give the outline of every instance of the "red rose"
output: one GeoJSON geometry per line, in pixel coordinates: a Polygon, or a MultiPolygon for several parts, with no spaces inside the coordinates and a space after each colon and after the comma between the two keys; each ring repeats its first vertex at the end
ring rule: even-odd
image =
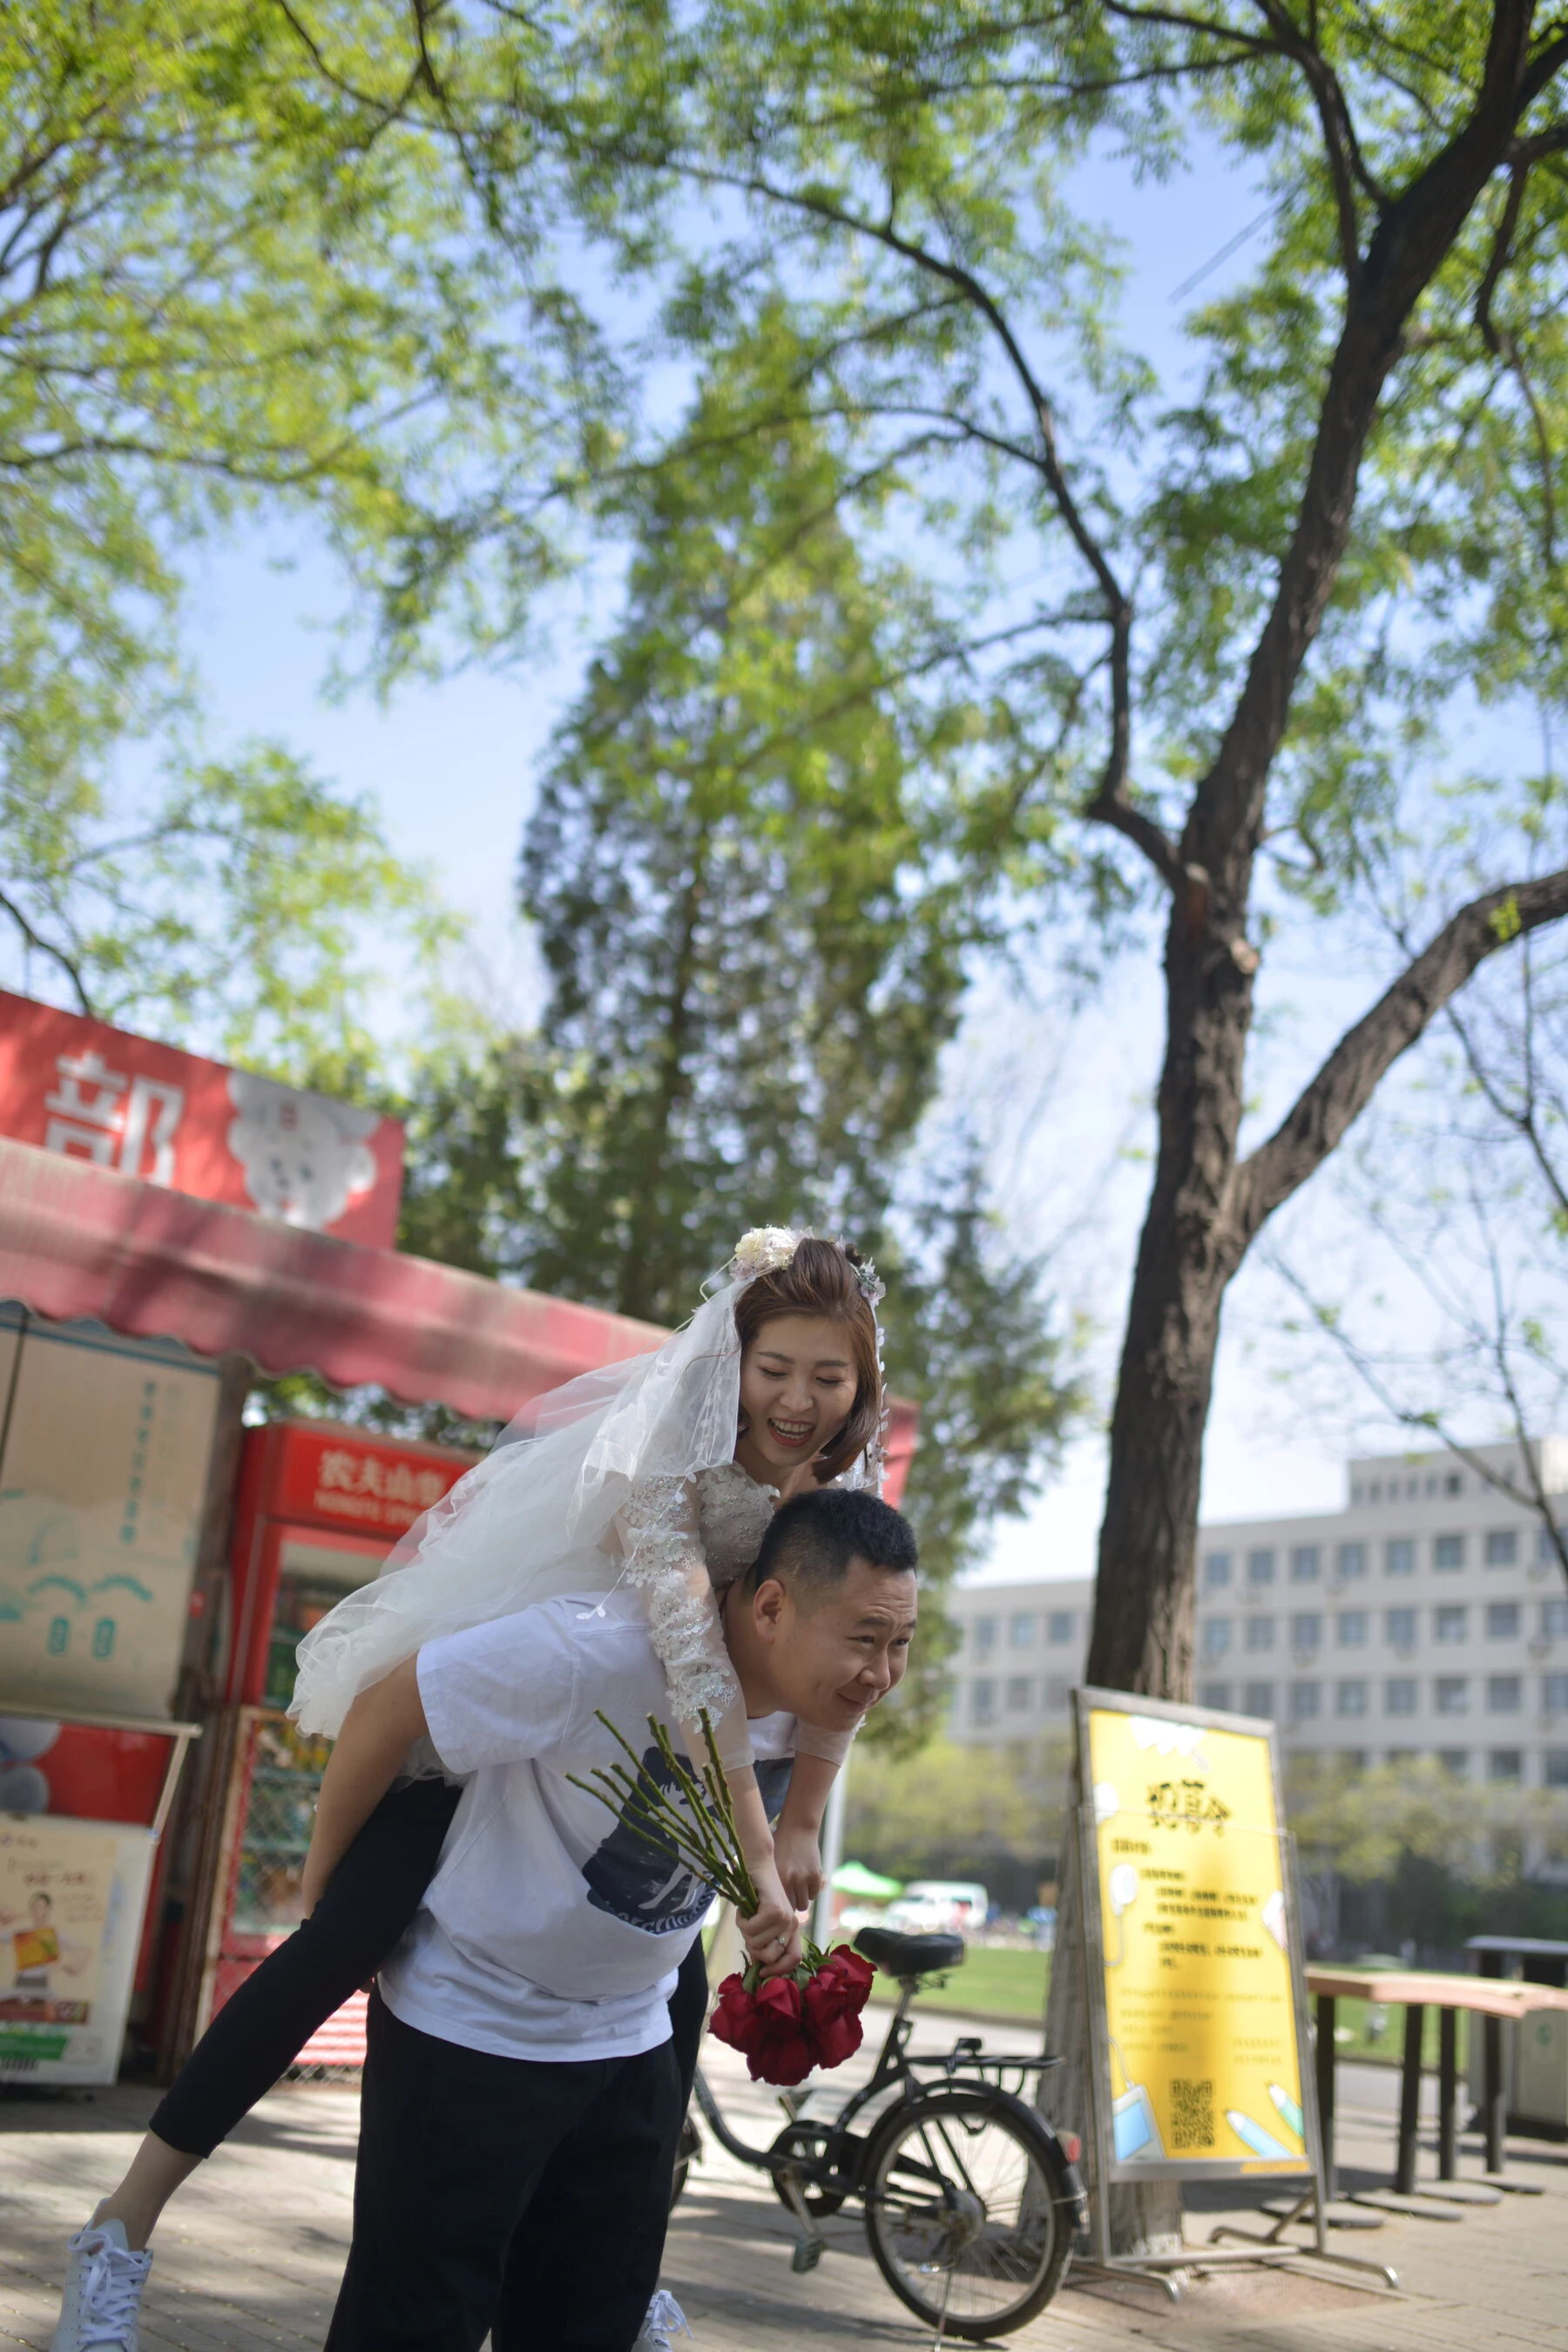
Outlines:
{"type": "Polygon", "coordinates": [[[800,1990],[792,1978],[772,1979],[751,1993],[738,1973],[723,1980],[711,2022],[713,2034],[745,2055],[752,2078],[782,2086],[798,2084],[810,2072],[815,2062],[813,2045],[803,2026],[800,1990]]]}
{"type": "Polygon", "coordinates": [[[812,2071],[816,2053],[804,2024],[801,1990],[792,1977],[771,1979],[759,1987],[753,2000],[759,2037],[746,2054],[752,2078],[780,2086],[797,2084],[812,2071]]]}
{"type": "Polygon", "coordinates": [[[864,2035],[860,2018],[875,1972],[871,1965],[845,1946],[836,1949],[809,1979],[802,1995],[806,2030],[816,2049],[818,2063],[826,2068],[841,2064],[859,2048],[864,2035]]]}
{"type": "Polygon", "coordinates": [[[742,1976],[736,1973],[722,1980],[710,2022],[710,2029],[715,2037],[748,2056],[757,2044],[759,2026],[752,1995],[746,1990],[742,1976]]]}

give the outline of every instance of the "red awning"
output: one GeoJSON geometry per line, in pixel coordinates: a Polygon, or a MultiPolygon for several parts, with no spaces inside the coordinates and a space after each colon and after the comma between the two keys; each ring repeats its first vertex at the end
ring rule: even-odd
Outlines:
{"type": "Polygon", "coordinates": [[[205,1357],[242,1352],[270,1375],[310,1370],[337,1388],[378,1384],[406,1402],[439,1402],[474,1419],[509,1419],[526,1400],[587,1370],[656,1348],[666,1335],[655,1327],[598,1309],[505,1286],[413,1256],[356,1245],[0,1138],[0,1295],[58,1320],[93,1317],[121,1334],[175,1339],[205,1357]]]}
{"type": "MultiPolygon", "coordinates": [[[[92,1317],[121,1334],[177,1339],[202,1356],[244,1353],[270,1376],[311,1370],[338,1389],[377,1384],[408,1403],[439,1402],[471,1418],[507,1420],[529,1399],[584,1371],[658,1346],[662,1329],[603,1310],[516,1288],[406,1255],[359,1246],[0,1138],[0,1295],[59,1321],[92,1317]]],[[[899,1499],[916,1443],[917,1410],[895,1400],[889,1438],[888,1497],[899,1499]]]]}

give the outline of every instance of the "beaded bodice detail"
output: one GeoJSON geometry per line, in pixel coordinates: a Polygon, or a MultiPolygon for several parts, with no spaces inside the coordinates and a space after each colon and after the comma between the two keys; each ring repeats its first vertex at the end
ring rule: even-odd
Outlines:
{"type": "Polygon", "coordinates": [[[698,1529],[709,1575],[715,1588],[721,1588],[752,1567],[776,1507],[778,1489],[759,1484],[735,1461],[700,1471],[696,1477],[698,1529]]]}

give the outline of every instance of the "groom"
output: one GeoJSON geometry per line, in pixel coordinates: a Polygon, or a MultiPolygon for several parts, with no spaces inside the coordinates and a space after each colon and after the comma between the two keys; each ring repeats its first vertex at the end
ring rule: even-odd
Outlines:
{"type": "MultiPolygon", "coordinates": [[[[635,1739],[649,1716],[668,1723],[667,1685],[639,1597],[562,1599],[433,1643],[355,1702],[334,1756],[340,1784],[386,1785],[414,1740],[428,1736],[444,1766],[470,1779],[422,1908],[372,1996],[351,2252],[326,2352],[477,2352],[488,2331],[497,2352],[628,2352],[657,2284],[685,2091],[670,2041],[669,1996],[710,1899],[674,1858],[659,1868],[572,1779],[621,1759],[596,1710],[635,1739]]],[[[900,1515],[871,1496],[826,1487],[779,1508],[753,1567],[725,1598],[724,1639],[746,1701],[759,1779],[774,1810],[787,1781],[796,1719],[849,1729],[901,1678],[916,1619],[915,1539],[900,1515]]],[[[797,1930],[787,1919],[777,1933],[775,1968],[795,1964],[797,1930]]]]}

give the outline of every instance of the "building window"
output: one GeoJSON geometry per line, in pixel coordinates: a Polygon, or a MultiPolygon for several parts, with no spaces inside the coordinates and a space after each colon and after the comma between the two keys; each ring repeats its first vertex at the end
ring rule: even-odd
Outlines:
{"type": "Polygon", "coordinates": [[[1486,1629],[1489,1639],[1515,1639],[1520,1635],[1521,1612],[1519,1603],[1489,1603],[1486,1612],[1486,1629]]]}
{"type": "Polygon", "coordinates": [[[1359,1578],[1367,1573],[1367,1548],[1361,1542],[1339,1545],[1336,1554],[1336,1567],[1338,1575],[1344,1580],[1359,1578]]]}
{"type": "Polygon", "coordinates": [[[1413,1574],[1415,1568],[1415,1546],[1413,1540],[1406,1538],[1393,1538],[1384,1545],[1384,1572],[1392,1577],[1413,1574]]]}
{"type": "Polygon", "coordinates": [[[1522,1709],[1522,1678],[1517,1675],[1497,1675],[1488,1677],[1487,1693],[1488,1710],[1492,1713],[1517,1714],[1522,1709]]]}
{"type": "Polygon", "coordinates": [[[1201,1639],[1202,1655],[1208,1660],[1216,1660],[1229,1654],[1232,1628],[1230,1620],[1222,1617],[1205,1620],[1202,1627],[1201,1639]]]}
{"type": "Polygon", "coordinates": [[[1047,1622],[1047,1638],[1049,1644],[1058,1646],[1068,1643],[1073,1640],[1075,1629],[1075,1614],[1069,1612],[1055,1612],[1048,1614],[1047,1622]]]}
{"type": "Polygon", "coordinates": [[[1317,1717],[1321,1712],[1321,1686],[1315,1682],[1297,1681],[1290,1685],[1290,1714],[1293,1721],[1299,1722],[1317,1717]]]}
{"type": "Polygon", "coordinates": [[[1385,1639],[1392,1645],[1402,1648],[1414,1646],[1416,1637],[1416,1612],[1412,1607],[1391,1608],[1385,1612],[1385,1639]]]}
{"type": "Polygon", "coordinates": [[[1275,1571],[1275,1555],[1273,1549],[1266,1548],[1249,1550],[1247,1557],[1247,1579],[1249,1588],[1258,1589],[1273,1585],[1275,1571]]]}
{"type": "Polygon", "coordinates": [[[1272,1652],[1275,1639],[1275,1620],[1259,1617],[1247,1619],[1245,1626],[1245,1646],[1247,1652],[1256,1654],[1272,1652]]]}
{"type": "Polygon", "coordinates": [[[1232,1705],[1232,1685],[1226,1681],[1205,1681],[1199,1685],[1199,1703],[1204,1708],[1220,1712],[1229,1712],[1232,1705]]]}
{"type": "Polygon", "coordinates": [[[1523,1752],[1517,1748],[1490,1749],[1488,1759],[1488,1780],[1496,1782],[1518,1783],[1523,1780],[1523,1752]]]}
{"type": "Polygon", "coordinates": [[[1292,1648],[1299,1653],[1309,1654],[1316,1651],[1321,1643],[1322,1618],[1318,1612],[1298,1612],[1292,1616],[1290,1622],[1292,1648]]]}
{"type": "Polygon", "coordinates": [[[1032,1647],[1037,1637],[1037,1621],[1034,1613],[1013,1614],[1008,1621],[1008,1640],[1011,1647],[1017,1649],[1032,1647]]]}
{"type": "Polygon", "coordinates": [[[1205,1589],[1211,1591],[1227,1589],[1231,1582],[1232,1561],[1229,1552],[1211,1552],[1205,1557],[1205,1589]]]}
{"type": "Polygon", "coordinates": [[[995,1718],[996,1684],[992,1678],[978,1678],[971,1684],[971,1720],[977,1725],[987,1725],[995,1718]]]}
{"type": "Polygon", "coordinates": [[[1450,1472],[1446,1475],[1444,1481],[1444,1493],[1450,1496],[1458,1496],[1463,1491],[1463,1477],[1458,1472],[1450,1472]]]}
{"type": "Polygon", "coordinates": [[[1339,1612],[1336,1621],[1336,1633],[1338,1647],[1365,1646],[1369,1637],[1369,1612],[1359,1611],[1339,1612]]]}
{"type": "Polygon", "coordinates": [[[1568,1748],[1546,1749],[1543,1758],[1543,1785],[1552,1788],[1568,1788],[1568,1748]]]}
{"type": "Polygon", "coordinates": [[[1009,1712],[1026,1712],[1030,1706],[1032,1696],[1032,1680],[1027,1676],[1012,1676],[1007,1679],[1005,1702],[1009,1712]]]}
{"type": "Polygon", "coordinates": [[[989,1654],[996,1645],[997,1621],[991,1617],[981,1617],[973,1621],[972,1632],[973,1647],[977,1655],[989,1654]]]}
{"type": "Polygon", "coordinates": [[[1436,1641],[1446,1643],[1460,1643],[1468,1639],[1468,1609],[1462,1604],[1438,1606],[1434,1612],[1434,1629],[1436,1641]]]}
{"type": "Polygon", "coordinates": [[[1048,1710],[1058,1712],[1065,1710],[1069,1705],[1072,1685],[1065,1678],[1048,1678],[1045,1685],[1045,1705],[1048,1710]]]}
{"type": "Polygon", "coordinates": [[[1336,1685],[1336,1714],[1342,1717],[1362,1717],[1367,1714],[1368,1685],[1362,1679],[1340,1680],[1336,1685]]]}
{"type": "Polygon", "coordinates": [[[1275,1713],[1275,1685],[1271,1681],[1247,1681],[1244,1686],[1244,1712],[1249,1716],[1272,1719],[1275,1713]]]}
{"type": "Polygon", "coordinates": [[[1435,1687],[1436,1711],[1442,1716],[1458,1716],[1468,1712],[1468,1682],[1467,1677],[1458,1676],[1436,1677],[1435,1687]]]}
{"type": "MultiPolygon", "coordinates": [[[[1539,1560],[1545,1565],[1560,1564],[1560,1557],[1557,1545],[1550,1529],[1542,1526],[1538,1531],[1537,1552],[1539,1560]]],[[[1559,1528],[1558,1538],[1568,1538],[1568,1529],[1559,1528]]]]}
{"type": "Polygon", "coordinates": [[[1440,1768],[1452,1778],[1462,1780],[1468,1778],[1469,1767],[1469,1751],[1449,1748],[1442,1748],[1437,1751],[1437,1759],[1440,1768]]]}
{"type": "Polygon", "coordinates": [[[1568,1715],[1568,1674],[1550,1674],[1542,1677],[1542,1696],[1543,1712],[1549,1716],[1568,1715]]]}
{"type": "Polygon", "coordinates": [[[1451,1534],[1436,1537],[1434,1545],[1434,1566],[1440,1570],[1453,1570],[1461,1569],[1464,1564],[1465,1542],[1463,1536],[1451,1534]]]}
{"type": "Polygon", "coordinates": [[[1294,1547],[1290,1556],[1290,1574],[1292,1582],[1316,1582],[1320,1574],[1320,1548],[1313,1545],[1294,1547]]]}
{"type": "Polygon", "coordinates": [[[1417,1685],[1415,1676],[1389,1677],[1384,1683],[1384,1713],[1389,1716],[1414,1716],[1417,1710],[1417,1685]]]}
{"type": "Polygon", "coordinates": [[[1544,1638],[1551,1639],[1568,1637],[1568,1599],[1552,1599],[1542,1602],[1540,1606],[1540,1632],[1544,1638]]]}
{"type": "Polygon", "coordinates": [[[1516,1530],[1510,1528],[1489,1530],[1485,1537],[1485,1560],[1488,1567],[1510,1566],[1516,1563],[1518,1547],[1516,1530]]]}

